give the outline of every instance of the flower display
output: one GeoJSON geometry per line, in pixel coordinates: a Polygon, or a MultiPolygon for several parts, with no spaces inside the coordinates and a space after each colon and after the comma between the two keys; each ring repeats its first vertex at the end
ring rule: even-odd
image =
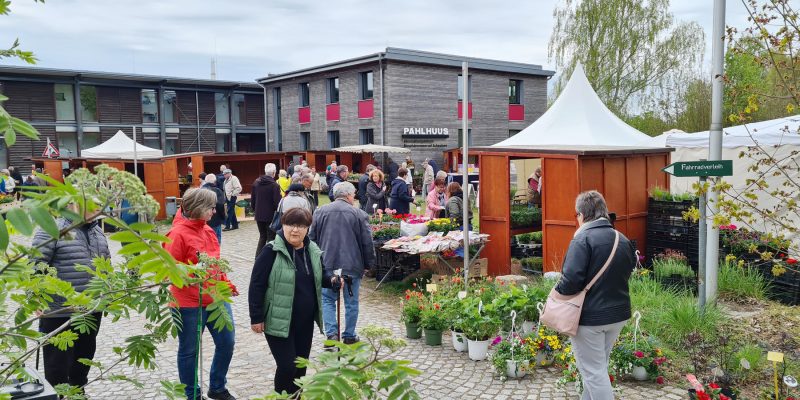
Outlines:
{"type": "Polygon", "coordinates": [[[406,290],[404,296],[402,303],[403,309],[402,307],[401,321],[409,323],[420,323],[420,322],[425,305],[426,299],[423,293],[415,290],[406,290]]]}
{"type": "Polygon", "coordinates": [[[664,379],[661,373],[661,368],[669,361],[659,346],[650,336],[641,336],[635,341],[632,333],[623,333],[618,339],[612,350],[610,362],[610,368],[613,373],[619,376],[626,376],[631,374],[634,367],[643,367],[647,372],[649,378],[658,381],[659,377],[662,383],[664,379]]]}
{"type": "Polygon", "coordinates": [[[458,225],[448,218],[437,218],[439,219],[434,219],[427,222],[429,232],[440,232],[447,233],[451,231],[458,230],[458,225]]]}
{"type": "Polygon", "coordinates": [[[491,346],[493,352],[490,358],[495,369],[500,376],[501,380],[505,380],[507,376],[508,361],[516,361],[516,367],[520,370],[527,371],[529,367],[529,363],[534,356],[530,338],[523,338],[516,334],[514,334],[505,338],[498,336],[492,341],[491,346]]]}

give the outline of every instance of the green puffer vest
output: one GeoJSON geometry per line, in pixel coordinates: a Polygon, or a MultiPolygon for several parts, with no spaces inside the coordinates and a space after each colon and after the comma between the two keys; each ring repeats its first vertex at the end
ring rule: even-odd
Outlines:
{"type": "MultiPolygon", "coordinates": [[[[275,240],[271,243],[276,255],[269,278],[268,286],[265,296],[264,303],[266,312],[265,321],[265,334],[272,336],[284,338],[288,337],[291,320],[295,288],[296,267],[283,238],[276,236],[275,240]]],[[[311,261],[314,276],[318,306],[315,319],[320,330],[322,332],[321,300],[322,264],[321,259],[322,251],[313,241],[309,241],[307,248],[311,261]]]]}

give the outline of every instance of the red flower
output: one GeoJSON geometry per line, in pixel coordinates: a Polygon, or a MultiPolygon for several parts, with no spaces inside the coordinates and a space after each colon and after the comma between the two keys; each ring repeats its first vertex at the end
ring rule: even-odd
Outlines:
{"type": "Polygon", "coordinates": [[[792,265],[796,264],[797,262],[797,260],[793,258],[789,258],[786,260],[787,264],[792,265]]]}
{"type": "Polygon", "coordinates": [[[665,382],[665,380],[663,376],[660,376],[656,378],[656,383],[660,385],[663,385],[665,382]]]}
{"type": "Polygon", "coordinates": [[[719,396],[719,400],[732,400],[727,396],[725,395],[720,393],[719,396]]]}
{"type": "Polygon", "coordinates": [[[416,283],[412,283],[412,287],[416,288],[417,286],[417,284],[416,283]]]}
{"type": "Polygon", "coordinates": [[[720,386],[717,384],[713,382],[708,385],[710,387],[708,388],[715,389],[720,389],[720,386]]]}
{"type": "Polygon", "coordinates": [[[435,302],[434,307],[436,310],[440,310],[441,307],[440,306],[437,302],[436,304],[435,302]]]}
{"type": "Polygon", "coordinates": [[[704,392],[700,391],[701,392],[696,392],[696,394],[697,400],[712,400],[710,396],[704,392]]]}
{"type": "Polygon", "coordinates": [[[640,359],[644,357],[644,353],[640,351],[637,351],[634,353],[635,357],[640,359]]]}
{"type": "Polygon", "coordinates": [[[406,297],[406,300],[410,300],[411,296],[407,294],[405,297],[406,297]]]}
{"type": "Polygon", "coordinates": [[[614,376],[610,374],[609,373],[609,378],[611,383],[613,384],[615,380],[614,376]]]}

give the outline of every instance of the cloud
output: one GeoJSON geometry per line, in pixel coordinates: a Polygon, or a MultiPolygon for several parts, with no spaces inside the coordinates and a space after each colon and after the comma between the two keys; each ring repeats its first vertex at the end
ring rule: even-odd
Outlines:
{"type": "MultiPolygon", "coordinates": [[[[250,81],[271,73],[278,73],[377,52],[390,46],[538,64],[548,67],[547,44],[552,26],[552,11],[558,0],[547,0],[515,2],[427,0],[239,0],[234,2],[201,0],[146,1],[120,0],[109,1],[67,0],[42,4],[17,0],[12,5],[12,14],[0,17],[0,30],[19,36],[24,48],[34,51],[43,67],[142,73],[158,75],[209,78],[211,57],[217,57],[218,79],[250,81]]],[[[692,0],[673,0],[672,8],[678,20],[694,20],[701,24],[709,38],[711,33],[711,3],[692,0]]],[[[742,4],[729,3],[728,19],[744,22],[742,4]]]]}

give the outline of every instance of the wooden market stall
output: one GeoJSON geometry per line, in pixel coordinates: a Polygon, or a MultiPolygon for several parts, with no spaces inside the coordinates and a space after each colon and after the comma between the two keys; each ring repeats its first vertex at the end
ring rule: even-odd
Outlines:
{"type": "Polygon", "coordinates": [[[511,230],[511,194],[510,167],[512,159],[541,159],[543,176],[541,229],[543,233],[543,272],[560,270],[562,261],[570,241],[578,226],[575,214],[575,199],[579,193],[589,190],[597,190],[605,196],[610,212],[616,214],[616,227],[631,240],[635,240],[638,249],[644,251],[646,244],[645,230],[646,226],[648,189],[654,186],[669,187],[668,175],[660,170],[669,163],[671,149],[661,148],[604,148],[598,146],[591,148],[575,148],[498,147],[478,148],[475,152],[480,162],[480,200],[479,225],[481,233],[487,233],[491,238],[482,254],[489,259],[489,274],[494,275],[505,275],[511,272],[510,249],[511,236],[532,231],[534,227],[511,230]]]}

